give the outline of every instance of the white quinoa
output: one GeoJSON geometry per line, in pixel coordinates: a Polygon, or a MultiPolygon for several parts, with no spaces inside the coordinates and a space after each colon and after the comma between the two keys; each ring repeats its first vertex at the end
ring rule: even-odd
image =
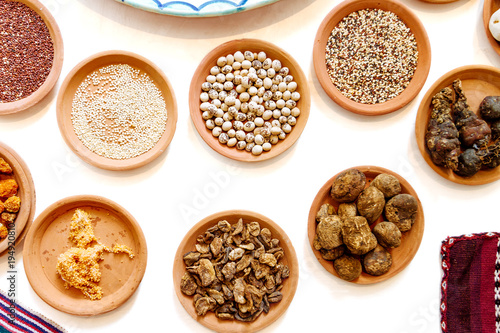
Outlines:
{"type": "Polygon", "coordinates": [[[396,97],[409,85],[417,67],[418,57],[417,42],[412,32],[398,16],[392,12],[378,9],[364,9],[352,13],[342,19],[331,33],[326,48],[326,60],[327,70],[333,83],[342,94],[353,101],[365,104],[372,104],[383,103],[396,97]]]}
{"type": "Polygon", "coordinates": [[[166,104],[161,92],[147,74],[126,64],[115,64],[103,67],[88,75],[78,88],[73,99],[71,119],[76,135],[86,147],[98,155],[113,159],[129,159],[140,155],[148,151],[158,142],[165,130],[167,118],[166,104]]]}

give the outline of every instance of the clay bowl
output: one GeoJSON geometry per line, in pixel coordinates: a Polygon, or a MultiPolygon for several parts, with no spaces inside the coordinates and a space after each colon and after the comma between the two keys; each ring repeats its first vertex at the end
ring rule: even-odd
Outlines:
{"type": "Polygon", "coordinates": [[[21,200],[21,207],[15,221],[15,230],[14,239],[10,236],[0,242],[0,255],[6,254],[10,243],[12,245],[16,245],[20,243],[26,234],[33,222],[36,206],[36,200],[35,189],[32,177],[29,168],[23,160],[13,149],[2,143],[0,143],[0,156],[10,165],[13,170],[13,173],[8,175],[0,174],[0,180],[12,178],[15,179],[19,187],[17,195],[21,200]]]}
{"type": "Polygon", "coordinates": [[[417,143],[420,151],[425,160],[430,167],[441,176],[453,182],[468,185],[479,185],[489,183],[500,179],[500,168],[488,169],[481,170],[471,177],[463,177],[456,174],[449,169],[435,165],[432,161],[428,150],[425,143],[425,135],[430,115],[432,97],[440,90],[447,86],[451,86],[452,82],[456,79],[460,79],[462,82],[463,89],[472,111],[477,112],[482,99],[489,95],[500,95],[500,70],[494,67],[479,65],[469,65],[454,69],[440,77],[429,89],[421,101],[417,114],[415,126],[415,131],[417,143]]]}
{"type": "Polygon", "coordinates": [[[175,291],[180,302],[187,312],[198,322],[202,325],[217,332],[231,333],[244,332],[255,332],[264,328],[276,321],[286,310],[290,304],[293,298],[297,287],[299,275],[299,270],[297,257],[293,246],[289,238],[281,228],[274,222],[268,218],[260,214],[254,212],[242,210],[230,210],[217,213],[209,216],[203,219],[190,229],[181,242],[176,253],[174,261],[173,276],[175,291]],[[183,255],[188,252],[195,250],[196,238],[219,221],[225,220],[234,225],[241,217],[245,223],[256,221],[260,223],[261,228],[267,227],[271,232],[273,237],[280,240],[280,246],[284,249],[285,255],[280,261],[290,268],[290,276],[283,280],[283,299],[279,302],[271,305],[270,311],[267,314],[263,313],[253,322],[248,323],[235,320],[219,320],[213,312],[209,312],[204,316],[198,316],[195,310],[192,296],[188,296],[181,292],[180,287],[180,282],[182,277],[186,271],[186,267],[183,259],[183,255]]]}
{"type": "MultiPolygon", "coordinates": [[[[401,245],[397,248],[387,250],[391,253],[393,261],[392,266],[388,272],[379,276],[372,276],[363,271],[359,277],[351,282],[357,284],[372,284],[384,281],[391,278],[396,275],[409,265],[417,252],[423,236],[424,228],[424,215],[422,205],[415,191],[407,181],[399,175],[385,168],[374,166],[360,166],[355,168],[361,171],[365,174],[367,181],[367,188],[375,177],[381,173],[386,173],[394,176],[399,180],[401,187],[401,193],[406,193],[411,195],[417,199],[419,207],[419,211],[415,222],[410,230],[402,234],[401,245]]],[[[310,246],[316,258],[325,269],[332,274],[339,277],[333,266],[333,261],[328,261],[322,258],[321,252],[314,249],[313,242],[316,231],[316,213],[323,204],[328,203],[334,206],[336,211],[340,203],[332,198],[330,194],[332,183],[341,171],[325,183],[318,192],[314,199],[309,212],[307,229],[310,246]]],[[[370,225],[372,229],[375,225],[384,220],[382,215],[377,221],[370,225]]]]}
{"type": "Polygon", "coordinates": [[[191,118],[196,129],[201,137],[212,149],[226,157],[239,161],[254,162],[267,160],[279,155],[291,147],[297,140],[301,134],[307,122],[310,110],[310,93],[307,83],[307,79],[299,65],[287,52],[275,45],[262,40],[252,39],[239,39],[230,41],[218,46],[206,55],[197,68],[191,82],[189,94],[189,105],[191,118]],[[243,52],[247,50],[257,52],[264,51],[270,59],[279,59],[283,65],[290,69],[290,73],[293,77],[298,86],[297,91],[302,95],[296,106],[301,110],[301,112],[296,124],[284,140],[273,146],[271,150],[260,155],[256,156],[249,152],[239,150],[220,143],[217,138],[213,137],[211,130],[206,128],[205,122],[202,118],[202,113],[199,108],[200,102],[201,85],[210,73],[210,68],[215,66],[219,57],[235,53],[237,50],[243,52]]]}
{"type": "Polygon", "coordinates": [[[54,53],[53,64],[50,72],[44,83],[34,92],[30,95],[17,101],[6,103],[0,103],[0,115],[4,115],[16,113],[27,109],[33,106],[42,100],[53,88],[59,77],[62,68],[64,53],[62,36],[56,21],[45,6],[39,0],[16,0],[16,1],[24,4],[36,12],[44,21],[49,30],[54,46],[54,53]]]}
{"type": "Polygon", "coordinates": [[[340,106],[347,110],[357,114],[373,116],[381,115],[396,111],[406,105],[413,100],[422,88],[426,80],[430,68],[431,58],[431,50],[430,43],[425,28],[417,16],[406,6],[401,2],[389,0],[385,1],[373,0],[352,0],[342,2],[329,12],[320,25],[316,35],[313,52],[313,58],[315,73],[321,85],[329,97],[340,106]],[[399,16],[411,30],[415,36],[419,54],[419,58],[416,70],[414,76],[409,85],[400,95],[384,103],[372,104],[364,104],[356,102],[346,97],[334,86],[328,73],[325,58],[325,51],[328,40],[332,31],[342,19],[351,13],[357,11],[369,8],[377,8],[383,10],[392,12],[399,16]]]}
{"type": "Polygon", "coordinates": [[[486,35],[491,46],[492,46],[496,53],[500,55],[500,43],[494,38],[493,37],[489,30],[489,23],[491,15],[497,11],[500,7],[500,2],[499,2],[495,0],[484,0],[483,9],[483,24],[485,31],[486,35]]]}
{"type": "Polygon", "coordinates": [[[174,135],[177,121],[177,105],[173,88],[168,79],[160,68],[144,57],[127,51],[112,50],[95,54],[84,60],[75,66],[66,77],[61,87],[57,100],[57,118],[60,131],[66,143],[71,149],[76,154],[86,162],[92,165],[103,169],[120,171],[134,169],[144,166],[158,157],[166,150],[174,135]],[[81,83],[89,74],[98,69],[113,64],[127,64],[149,75],[161,92],[165,100],[167,111],[167,120],[166,127],[159,141],[148,151],[136,157],[121,160],[104,157],[97,154],[86,147],[75,134],[71,118],[72,104],[76,91],[81,83]]]}
{"type": "Polygon", "coordinates": [[[122,207],[110,200],[102,197],[90,195],[80,195],[63,199],[54,203],[44,210],[36,219],[27,236],[24,252],[24,267],[29,283],[40,298],[53,307],[61,311],[78,316],[92,316],[112,311],[127,301],[137,289],[145,272],[147,260],[147,249],[145,237],[137,221],[122,207]],[[104,260],[99,263],[101,274],[101,280],[98,285],[104,290],[102,299],[92,301],[75,288],[66,289],[63,281],[58,274],[56,268],[58,256],[76,245],[68,240],[71,219],[76,208],[82,209],[91,214],[95,234],[99,241],[108,246],[116,244],[128,245],[136,256],[131,260],[127,254],[104,253],[104,260]]]}
{"type": "Polygon", "coordinates": [[[422,0],[420,1],[431,3],[440,4],[444,4],[459,1],[457,0],[422,0]]]}

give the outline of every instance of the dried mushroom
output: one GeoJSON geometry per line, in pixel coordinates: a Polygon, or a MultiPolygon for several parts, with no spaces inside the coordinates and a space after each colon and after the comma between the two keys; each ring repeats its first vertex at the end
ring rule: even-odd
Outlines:
{"type": "Polygon", "coordinates": [[[384,195],[378,188],[370,186],[362,191],[358,197],[357,204],[357,209],[360,215],[366,218],[370,224],[376,221],[381,215],[383,211],[385,204],[385,200],[384,195]]]}
{"type": "Polygon", "coordinates": [[[362,255],[372,250],[377,244],[377,240],[375,236],[371,231],[367,221],[365,217],[359,216],[347,218],[343,223],[342,232],[343,242],[352,254],[362,255]]]}
{"type": "Polygon", "coordinates": [[[370,185],[371,186],[375,187],[380,190],[383,194],[385,198],[389,198],[395,196],[401,192],[401,186],[398,179],[394,176],[386,173],[381,173],[374,178],[370,185]]]}
{"type": "Polygon", "coordinates": [[[348,169],[337,176],[333,182],[331,190],[331,196],[336,200],[340,202],[350,202],[355,201],[358,196],[365,187],[366,183],[366,177],[363,172],[356,169],[348,169]]]}
{"type": "Polygon", "coordinates": [[[270,309],[270,303],[276,303],[282,300],[283,280],[289,277],[290,273],[289,269],[281,260],[284,256],[284,250],[280,247],[278,239],[272,237],[270,230],[266,228],[262,228],[258,222],[244,223],[241,218],[233,226],[226,221],[220,221],[197,238],[196,251],[191,251],[185,254],[183,258],[186,265],[186,272],[181,280],[181,292],[192,297],[197,315],[202,316],[209,312],[213,312],[217,318],[224,320],[235,320],[247,322],[254,321],[262,312],[267,313],[270,309]]]}
{"type": "Polygon", "coordinates": [[[318,245],[322,248],[328,250],[332,249],[339,246],[343,244],[342,237],[342,222],[339,216],[335,215],[331,215],[322,219],[318,224],[316,228],[316,233],[318,245]]]}
{"type": "Polygon", "coordinates": [[[380,223],[379,223],[373,228],[372,233],[376,236],[378,243],[382,246],[386,248],[395,248],[400,246],[401,242],[402,235],[400,230],[394,223],[385,221],[380,223]]]}
{"type": "Polygon", "coordinates": [[[385,208],[385,215],[388,221],[393,222],[399,228],[401,232],[405,232],[410,230],[416,219],[417,214],[418,210],[418,203],[416,199],[412,196],[408,194],[399,194],[392,198],[386,203],[385,208]]]}
{"type": "Polygon", "coordinates": [[[377,245],[374,249],[365,255],[363,259],[363,266],[365,270],[368,274],[378,276],[383,274],[387,272],[390,268],[392,264],[392,257],[390,253],[386,249],[380,245],[377,245]]]}
{"type": "Polygon", "coordinates": [[[335,260],[333,264],[335,270],[341,279],[348,281],[354,280],[360,276],[362,271],[362,266],[360,260],[351,256],[347,255],[343,255],[335,260]]]}

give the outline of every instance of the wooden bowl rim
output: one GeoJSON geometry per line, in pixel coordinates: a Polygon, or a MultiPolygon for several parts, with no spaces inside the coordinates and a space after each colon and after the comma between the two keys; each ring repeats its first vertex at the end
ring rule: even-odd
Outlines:
{"type": "Polygon", "coordinates": [[[173,87],[165,74],[159,67],[149,60],[142,56],[132,52],[120,50],[109,50],[94,54],[83,60],[74,67],[66,77],[61,86],[57,100],[56,108],[58,125],[62,136],[69,148],[83,160],[88,163],[96,167],[108,170],[118,171],[131,170],[141,167],[151,162],[160,156],[166,150],[173,138],[176,129],[176,125],[178,116],[176,100],[173,87]],[[84,145],[75,134],[71,121],[71,108],[64,107],[68,101],[72,101],[77,87],[76,82],[80,83],[79,76],[84,77],[100,67],[110,64],[123,63],[123,61],[113,60],[117,57],[121,57],[133,62],[135,67],[147,73],[156,84],[162,93],[167,107],[167,121],[164,132],[158,142],[148,151],[136,157],[121,160],[104,157],[93,152],[84,145]],[[152,76],[158,76],[164,82],[158,82],[152,76]],[[69,87],[75,82],[75,90],[69,87]],[[136,66],[137,63],[141,64],[141,67],[136,66]]]}
{"type": "Polygon", "coordinates": [[[258,331],[268,326],[277,320],[286,311],[293,299],[297,288],[299,276],[299,266],[297,256],[291,240],[280,226],[266,216],[252,211],[235,209],[215,213],[204,218],[194,225],[186,234],[180,243],[175,255],[173,270],[174,289],[179,301],[190,316],[202,325],[217,332],[230,333],[234,333],[245,332],[250,333],[258,331]],[[204,316],[197,316],[192,303],[192,297],[184,295],[180,290],[180,279],[185,271],[185,265],[183,260],[183,256],[187,247],[189,251],[194,249],[194,242],[188,243],[192,237],[196,237],[200,229],[204,230],[221,220],[226,220],[238,219],[239,217],[243,218],[246,223],[250,220],[259,222],[262,226],[270,228],[274,238],[280,239],[280,246],[284,249],[286,261],[290,269],[290,276],[283,283],[286,290],[283,294],[283,298],[279,303],[272,305],[268,314],[263,313],[253,322],[246,322],[218,320],[212,312],[208,313],[204,316]]]}
{"type": "Polygon", "coordinates": [[[418,94],[425,83],[430,69],[431,59],[431,45],[426,31],[424,26],[416,14],[408,7],[399,1],[387,0],[383,1],[377,0],[345,0],[332,9],[323,20],[318,29],[316,34],[313,52],[313,63],[315,72],[319,82],[328,96],[341,107],[351,112],[362,115],[369,116],[375,116],[387,114],[396,111],[400,109],[412,101],[418,94]],[[408,87],[400,94],[387,102],[375,104],[364,104],[356,102],[344,96],[332,83],[326,69],[325,54],[325,50],[329,36],[334,27],[346,16],[351,12],[361,10],[367,8],[377,8],[388,11],[394,12],[413,32],[417,41],[417,46],[419,53],[419,58],[414,75],[408,87]]]}
{"type": "MultiPolygon", "coordinates": [[[[400,252],[409,250],[403,261],[393,262],[392,266],[388,272],[379,276],[372,276],[363,271],[360,277],[349,283],[364,285],[373,284],[388,280],[398,274],[408,266],[415,256],[420,246],[423,236],[425,224],[423,207],[419,198],[416,192],[406,179],[391,170],[382,167],[365,165],[363,166],[356,166],[339,172],[328,180],[320,189],[312,202],[308,217],[307,232],[308,230],[308,240],[315,257],[326,270],[340,279],[339,276],[333,267],[333,261],[329,261],[322,258],[320,251],[315,250],[313,243],[317,223],[316,220],[316,214],[319,207],[323,204],[322,197],[326,195],[329,196],[331,186],[335,178],[341,173],[349,169],[357,169],[366,174],[371,173],[375,174],[386,173],[394,176],[399,180],[401,187],[401,193],[407,193],[413,196],[417,200],[419,209],[416,220],[410,230],[404,233],[401,245],[395,249],[388,249],[389,252],[397,251],[400,252]],[[411,244],[405,244],[405,238],[410,237],[410,235],[416,240],[411,244]]],[[[367,187],[372,179],[367,175],[367,187]]],[[[372,226],[378,222],[374,222],[372,226]]]]}
{"type": "Polygon", "coordinates": [[[16,101],[4,103],[0,103],[0,115],[7,115],[17,113],[25,110],[39,103],[43,98],[47,96],[54,87],[59,78],[62,68],[64,56],[64,49],[62,35],[55,19],[44,5],[39,0],[14,0],[24,4],[36,12],[44,21],[50,33],[54,48],[54,54],[52,68],[44,83],[35,91],[30,95],[22,99],[16,101]]]}
{"type": "Polygon", "coordinates": [[[483,7],[483,23],[484,31],[489,42],[492,47],[497,54],[500,55],[500,42],[497,41],[492,35],[489,30],[489,24],[490,18],[495,11],[497,11],[493,8],[500,9],[500,4],[497,3],[493,0],[484,0],[483,7]]]}
{"type": "Polygon", "coordinates": [[[302,133],[305,127],[309,116],[311,100],[310,91],[307,82],[307,78],[296,60],[288,53],[283,49],[267,41],[257,39],[243,38],[231,40],[217,46],[206,55],[195,70],[190,86],[189,95],[189,106],[191,119],[197,131],[204,141],[215,151],[224,156],[234,160],[246,162],[258,162],[268,160],[277,156],[290,148],[298,139],[302,133]],[[301,112],[293,129],[284,140],[273,146],[271,150],[255,157],[252,153],[238,150],[219,143],[218,139],[213,137],[210,130],[206,128],[204,119],[202,119],[199,107],[199,96],[201,92],[201,84],[209,73],[209,69],[216,64],[217,58],[230,52],[236,52],[237,50],[244,51],[244,50],[263,51],[269,56],[273,54],[280,54],[279,59],[283,65],[289,67],[290,73],[294,77],[294,81],[298,83],[297,91],[302,95],[297,104],[301,112]]]}

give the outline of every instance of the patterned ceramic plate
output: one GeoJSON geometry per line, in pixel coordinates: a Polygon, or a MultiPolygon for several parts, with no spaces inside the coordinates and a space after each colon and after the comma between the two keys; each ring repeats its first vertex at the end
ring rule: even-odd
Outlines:
{"type": "Polygon", "coordinates": [[[186,17],[203,17],[227,15],[252,9],[273,3],[279,0],[193,0],[179,1],[157,0],[115,0],[136,8],[163,14],[186,17]]]}

